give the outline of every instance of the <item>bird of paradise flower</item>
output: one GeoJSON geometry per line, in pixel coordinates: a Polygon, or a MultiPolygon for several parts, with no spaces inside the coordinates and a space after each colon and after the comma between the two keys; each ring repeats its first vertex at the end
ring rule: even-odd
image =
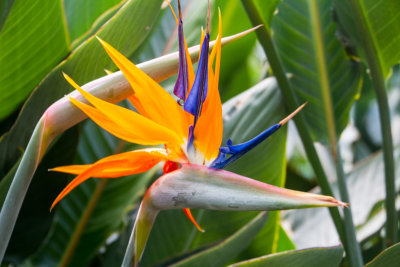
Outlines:
{"type": "MultiPolygon", "coordinates": [[[[163,174],[171,173],[183,167],[180,174],[212,176],[222,179],[229,177],[231,183],[247,185],[271,196],[278,202],[286,198],[290,203],[289,207],[275,203],[270,209],[283,209],[296,206],[293,201],[301,202],[298,207],[331,206],[342,206],[347,205],[329,197],[283,189],[259,182],[224,171],[215,171],[224,168],[270,136],[302,109],[304,104],[287,117],[246,143],[234,145],[229,138],[226,147],[221,147],[223,132],[222,107],[218,88],[221,54],[221,15],[219,11],[218,37],[213,48],[209,53],[209,41],[210,37],[209,22],[210,13],[208,9],[208,20],[206,33],[202,32],[199,64],[195,76],[192,62],[183,33],[183,24],[179,1],[179,18],[174,14],[178,26],[179,60],[179,69],[177,81],[174,88],[174,93],[178,98],[178,102],[159,85],[109,44],[98,38],[105,50],[127,79],[133,90],[129,100],[135,108],[137,112],[109,103],[94,96],[83,90],[71,78],[64,74],[67,81],[87,99],[91,106],[70,97],[70,101],[101,127],[117,137],[129,142],[149,146],[164,145],[164,148],[158,147],[140,149],[106,157],[92,164],[57,167],[51,170],[77,175],[57,197],[53,203],[51,209],[72,190],[91,177],[106,178],[113,178],[145,172],[164,160],[163,174]]],[[[141,211],[147,208],[145,200],[152,193],[157,192],[160,179],[168,180],[170,176],[164,175],[150,187],[141,206],[135,226],[136,232],[141,221],[141,211]]],[[[136,240],[135,264],[137,264],[143,251],[148,235],[147,233],[136,240]]],[[[184,207],[184,212],[197,228],[198,230],[203,231],[192,216],[189,208],[184,207]]],[[[167,203],[157,204],[157,198],[153,204],[161,209],[171,208],[167,203]]],[[[146,231],[150,231],[152,222],[155,218],[156,214],[147,222],[146,231]]],[[[250,206],[246,210],[262,210],[263,208],[256,205],[250,206]]]]}

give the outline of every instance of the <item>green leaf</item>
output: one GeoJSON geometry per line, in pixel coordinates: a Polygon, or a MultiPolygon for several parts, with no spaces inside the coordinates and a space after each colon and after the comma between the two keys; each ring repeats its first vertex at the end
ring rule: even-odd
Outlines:
{"type": "Polygon", "coordinates": [[[0,6],[0,33],[5,23],[12,8],[15,1],[16,0],[3,0],[5,1],[1,1],[0,6]]]}
{"type": "Polygon", "coordinates": [[[302,267],[315,266],[334,267],[338,267],[342,259],[343,253],[343,249],[340,247],[332,247],[328,248],[314,248],[302,250],[290,251],[271,255],[250,260],[229,266],[234,267],[244,266],[248,267],[263,266],[273,267],[290,266],[302,267]]]}
{"type": "Polygon", "coordinates": [[[21,157],[15,164],[12,168],[0,181],[0,206],[1,208],[3,204],[10,186],[14,176],[17,170],[22,157],[21,155],[21,157]]]}
{"type": "Polygon", "coordinates": [[[52,1],[40,0],[32,2],[17,0],[14,5],[0,34],[0,72],[4,74],[0,78],[0,101],[2,104],[0,107],[0,121],[18,108],[44,76],[69,53],[69,40],[65,28],[61,1],[52,1]]]}
{"type": "MultiPolygon", "coordinates": [[[[247,79],[252,76],[245,77],[246,79],[233,79],[236,81],[232,83],[233,77],[237,76],[244,71],[245,74],[247,72],[240,67],[244,66],[254,47],[256,42],[256,35],[252,35],[244,38],[223,49],[221,55],[221,65],[219,86],[223,103],[224,102],[248,88],[252,86],[259,81],[259,76],[257,80],[251,79],[247,79]],[[237,53],[240,49],[241,53],[237,53]]],[[[222,32],[223,36],[230,35],[251,28],[251,24],[240,2],[241,1],[232,1],[216,0],[214,3],[214,7],[212,19],[211,19],[213,31],[211,33],[214,39],[218,34],[218,7],[221,11],[222,25],[222,32]]]]}
{"type": "Polygon", "coordinates": [[[241,251],[249,245],[252,240],[265,224],[268,218],[267,214],[266,212],[262,212],[251,221],[236,232],[232,235],[220,243],[212,247],[200,252],[193,255],[171,266],[175,267],[182,266],[221,266],[227,263],[231,259],[235,256],[241,251]]]}
{"type": "Polygon", "coordinates": [[[267,27],[270,28],[271,21],[274,14],[276,10],[278,3],[282,1],[280,0],[272,0],[268,1],[260,0],[255,0],[254,3],[256,5],[257,9],[263,11],[259,14],[261,15],[264,22],[267,27]]]}
{"type": "Polygon", "coordinates": [[[296,91],[299,102],[309,102],[304,112],[315,140],[327,142],[334,135],[338,136],[348,123],[350,109],[359,91],[361,83],[361,72],[360,65],[350,61],[335,34],[336,26],[331,17],[331,1],[324,0],[320,1],[310,1],[284,0],[278,6],[278,14],[272,18],[272,29],[274,39],[286,72],[290,73],[294,76],[290,80],[291,85],[296,91]]]}
{"type": "Polygon", "coordinates": [[[400,243],[398,243],[385,250],[380,254],[373,260],[366,265],[366,267],[370,267],[389,266],[395,266],[399,263],[400,259],[400,243]]]}
{"type": "Polygon", "coordinates": [[[19,262],[35,252],[38,248],[48,232],[55,213],[49,213],[49,208],[54,199],[57,195],[57,192],[65,186],[67,181],[67,175],[48,171],[50,167],[68,164],[74,158],[78,141],[78,131],[77,127],[73,127],[60,136],[56,142],[51,147],[39,165],[30,185],[17,220],[9,243],[6,251],[5,260],[9,259],[19,262]]]}
{"type": "MultiPolygon", "coordinates": [[[[112,233],[117,231],[122,224],[129,205],[138,201],[139,197],[143,194],[152,175],[151,171],[147,174],[131,176],[119,179],[90,179],[75,189],[66,197],[55,210],[55,217],[49,234],[39,250],[31,260],[35,266],[45,264],[71,266],[87,266],[100,247],[112,233]]],[[[80,159],[84,164],[92,163],[102,157],[117,153],[123,143],[89,121],[85,125],[78,149],[80,159]]]]}
{"type": "MultiPolygon", "coordinates": [[[[384,224],[383,214],[375,214],[375,210],[385,198],[385,188],[384,163],[381,150],[380,152],[366,158],[358,163],[354,169],[347,175],[347,182],[352,203],[352,211],[354,223],[357,227],[357,239],[363,241],[380,231],[384,224]]],[[[330,220],[326,209],[316,209],[311,212],[308,210],[303,210],[289,211],[284,218],[289,225],[292,233],[291,237],[297,247],[302,248],[308,247],[314,245],[334,245],[339,244],[339,239],[330,220]]],[[[396,166],[400,163],[400,147],[396,146],[394,153],[396,166]]],[[[396,184],[400,183],[400,169],[396,168],[396,184]]],[[[337,193],[337,183],[333,183],[334,192],[337,193]]]]}
{"type": "Polygon", "coordinates": [[[85,32],[89,31],[95,21],[99,17],[105,12],[110,9],[126,0],[70,0],[64,2],[65,8],[66,19],[70,38],[72,42],[82,36],[85,32]]]}
{"type": "MultiPolygon", "coordinates": [[[[68,74],[79,84],[83,84],[104,75],[104,68],[109,69],[112,65],[111,61],[99,43],[95,38],[91,38],[81,46],[76,49],[68,58],[49,73],[36,89],[24,106],[21,113],[12,130],[1,139],[0,148],[0,169],[9,169],[13,164],[16,158],[18,147],[25,147],[29,139],[29,136],[39,118],[48,106],[72,90],[72,89],[62,76],[62,71],[68,74]]],[[[103,27],[97,33],[100,37],[112,44],[124,54],[129,55],[133,53],[144,39],[150,27],[156,18],[160,8],[161,0],[144,1],[136,0],[131,0],[103,27]]]]}
{"type": "MultiPolygon", "coordinates": [[[[361,0],[360,3],[363,17],[365,18],[368,30],[371,36],[377,57],[384,76],[388,77],[391,67],[400,61],[400,6],[400,2],[396,0],[375,1],[373,0],[361,0]]],[[[363,60],[366,60],[365,56],[364,45],[362,42],[360,34],[356,26],[355,21],[349,1],[334,1],[338,12],[339,19],[343,26],[347,34],[353,41],[361,51],[361,56],[363,60]]]]}

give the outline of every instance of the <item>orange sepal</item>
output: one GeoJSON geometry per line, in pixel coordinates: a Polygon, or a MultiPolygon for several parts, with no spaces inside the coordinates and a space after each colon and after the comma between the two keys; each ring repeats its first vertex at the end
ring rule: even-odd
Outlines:
{"type": "Polygon", "coordinates": [[[76,178],[71,181],[57,197],[51,206],[50,210],[64,197],[76,187],[91,177],[106,178],[115,178],[144,172],[150,169],[161,161],[171,159],[164,148],[150,148],[146,149],[136,150],[114,155],[101,159],[93,164],[85,165],[77,165],[58,167],[50,170],[61,172],[79,174],[76,178]]]}
{"type": "Polygon", "coordinates": [[[175,146],[179,146],[183,143],[183,139],[178,136],[172,131],[142,116],[137,113],[127,109],[100,99],[88,93],[78,86],[71,78],[64,74],[66,80],[88,100],[94,107],[88,105],[80,102],[76,99],[70,98],[70,101],[100,126],[114,135],[129,142],[145,145],[155,145],[169,143],[175,146]]]}
{"type": "Polygon", "coordinates": [[[195,226],[200,232],[205,232],[205,230],[201,228],[192,215],[190,209],[186,208],[182,210],[184,211],[184,212],[189,219],[195,226]]]}
{"type": "Polygon", "coordinates": [[[162,87],[130,61],[109,44],[99,38],[98,38],[100,42],[117,67],[121,70],[131,86],[138,101],[140,101],[142,107],[146,108],[145,116],[158,124],[170,129],[174,132],[177,133],[180,138],[187,138],[189,126],[187,122],[185,113],[171,95],[166,91],[162,87]]]}

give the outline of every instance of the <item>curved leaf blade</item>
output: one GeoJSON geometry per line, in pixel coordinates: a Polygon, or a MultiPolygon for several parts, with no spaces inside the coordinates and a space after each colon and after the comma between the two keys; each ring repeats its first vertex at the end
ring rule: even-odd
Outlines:
{"type": "Polygon", "coordinates": [[[330,248],[315,248],[300,250],[291,251],[279,253],[246,261],[235,264],[229,266],[232,267],[258,267],[266,266],[270,267],[293,266],[300,267],[317,266],[334,267],[338,267],[342,259],[343,253],[343,249],[340,247],[332,247],[330,248]]]}
{"type": "Polygon", "coordinates": [[[397,244],[385,250],[380,254],[373,260],[366,265],[366,267],[370,267],[389,266],[395,266],[399,263],[400,259],[400,243],[397,243],[397,244]]]}
{"type": "Polygon", "coordinates": [[[286,72],[294,74],[290,82],[296,92],[300,102],[309,102],[304,112],[312,132],[315,140],[327,142],[332,134],[339,135],[348,122],[350,108],[358,93],[361,83],[361,70],[359,64],[350,61],[335,34],[336,27],[331,18],[331,1],[302,1],[284,0],[278,6],[278,14],[272,18],[272,29],[274,33],[274,39],[286,72]],[[330,133],[327,123],[336,125],[336,133],[330,133]],[[324,101],[328,98],[332,101],[324,101]]]}
{"type": "MultiPolygon", "coordinates": [[[[377,57],[384,76],[387,77],[390,72],[391,67],[400,61],[400,40],[399,36],[400,32],[400,5],[399,1],[393,0],[378,1],[370,0],[361,0],[360,3],[363,15],[366,21],[368,30],[371,36],[377,57]]],[[[360,34],[358,31],[354,16],[351,11],[352,9],[349,1],[334,1],[340,21],[343,25],[349,38],[351,38],[360,50],[362,59],[366,60],[365,56],[364,45],[362,42],[360,34]]]]}
{"type": "Polygon", "coordinates": [[[268,213],[263,212],[258,215],[251,221],[236,232],[230,236],[220,243],[210,248],[195,254],[177,263],[171,266],[177,267],[188,266],[223,266],[239,253],[241,251],[249,245],[253,239],[266,223],[268,218],[268,213]]]}
{"type": "Polygon", "coordinates": [[[70,0],[64,2],[65,8],[65,13],[67,25],[71,42],[81,37],[85,32],[89,31],[95,21],[99,17],[105,12],[111,8],[126,0],[96,0],[98,1],[88,0],[83,1],[81,0],[70,0]]]}
{"type": "Polygon", "coordinates": [[[5,0],[0,3],[0,33],[8,17],[9,13],[10,12],[15,1],[16,0],[5,0]]]}
{"type": "Polygon", "coordinates": [[[50,1],[42,0],[31,2],[17,0],[14,5],[0,34],[0,72],[3,73],[0,77],[0,119],[1,120],[14,111],[28,96],[35,87],[46,74],[67,55],[70,49],[70,44],[68,35],[65,28],[61,1],[50,1]]]}

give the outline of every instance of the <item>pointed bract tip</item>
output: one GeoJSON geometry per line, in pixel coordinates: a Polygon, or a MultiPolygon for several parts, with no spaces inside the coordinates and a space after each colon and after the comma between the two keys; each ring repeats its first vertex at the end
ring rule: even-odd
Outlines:
{"type": "Polygon", "coordinates": [[[182,19],[182,15],[181,8],[180,0],[178,0],[178,5],[179,15],[179,19],[182,19]]]}
{"type": "Polygon", "coordinates": [[[278,124],[283,125],[285,124],[297,114],[300,110],[304,108],[304,106],[309,102],[306,102],[304,103],[288,116],[279,122],[278,124]]]}
{"type": "Polygon", "coordinates": [[[210,31],[210,18],[211,20],[210,11],[210,1],[208,0],[208,4],[207,17],[207,24],[206,33],[208,33],[209,35],[210,31]]]}

